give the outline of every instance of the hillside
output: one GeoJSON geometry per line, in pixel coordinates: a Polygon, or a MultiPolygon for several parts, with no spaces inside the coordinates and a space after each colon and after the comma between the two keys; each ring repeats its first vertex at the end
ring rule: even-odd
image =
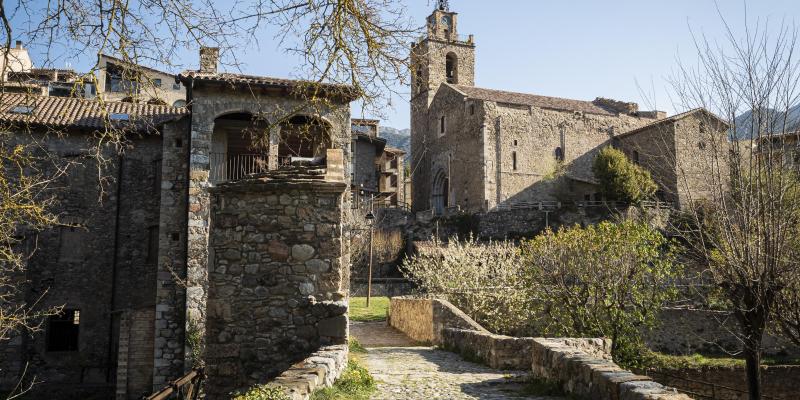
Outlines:
{"type": "MultiPolygon", "coordinates": [[[[731,133],[736,140],[746,139],[750,139],[751,132],[751,128],[754,122],[754,115],[753,111],[748,111],[736,117],[735,121],[736,127],[736,131],[731,133]]],[[[789,109],[786,115],[786,131],[800,130],[800,104],[789,109]]],[[[776,131],[779,131],[783,124],[784,113],[769,109],[763,112],[760,118],[767,119],[772,115],[773,121],[767,125],[774,126],[776,131]]]]}
{"type": "Polygon", "coordinates": [[[386,139],[389,146],[401,149],[406,152],[406,159],[410,153],[410,129],[405,129],[399,130],[395,128],[380,126],[379,136],[386,139]]]}

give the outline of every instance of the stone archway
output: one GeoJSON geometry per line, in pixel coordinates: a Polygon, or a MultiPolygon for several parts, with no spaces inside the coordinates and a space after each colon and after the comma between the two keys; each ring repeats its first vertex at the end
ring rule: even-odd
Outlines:
{"type": "Polygon", "coordinates": [[[249,174],[264,172],[268,169],[270,135],[268,122],[248,112],[236,112],[220,115],[214,119],[214,126],[211,139],[211,147],[209,155],[210,170],[209,181],[216,183],[240,179],[249,174]]]}

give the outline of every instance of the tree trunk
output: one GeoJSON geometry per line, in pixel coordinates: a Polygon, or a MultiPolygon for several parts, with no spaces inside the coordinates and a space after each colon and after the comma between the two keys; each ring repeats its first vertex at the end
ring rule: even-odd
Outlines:
{"type": "Polygon", "coordinates": [[[760,372],[761,350],[761,340],[757,340],[757,345],[749,341],[745,350],[746,374],[749,396],[750,400],[761,400],[761,376],[760,372]]]}

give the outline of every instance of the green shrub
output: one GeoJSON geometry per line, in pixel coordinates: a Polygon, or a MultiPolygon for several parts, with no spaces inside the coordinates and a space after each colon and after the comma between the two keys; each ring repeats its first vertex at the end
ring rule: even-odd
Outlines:
{"type": "Polygon", "coordinates": [[[291,400],[290,398],[281,388],[268,385],[259,385],[251,388],[245,393],[234,394],[233,400],[291,400]]]}
{"type": "Polygon", "coordinates": [[[335,383],[333,387],[323,389],[315,391],[311,396],[311,400],[368,400],[376,388],[375,381],[366,368],[362,366],[355,360],[351,359],[348,363],[347,367],[340,377],[335,383]]]}
{"type": "Polygon", "coordinates": [[[653,180],[649,172],[631,162],[623,152],[612,147],[604,147],[594,159],[593,172],[600,185],[601,192],[607,199],[633,203],[638,203],[653,196],[657,189],[657,185],[653,180]]]}

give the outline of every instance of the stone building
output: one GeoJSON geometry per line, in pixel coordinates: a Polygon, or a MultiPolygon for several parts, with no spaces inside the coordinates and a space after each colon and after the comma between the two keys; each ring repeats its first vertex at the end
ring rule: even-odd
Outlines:
{"type": "MultiPolygon", "coordinates": [[[[662,120],[674,122],[676,118],[690,118],[692,114],[684,114],[665,120],[665,113],[658,111],[640,111],[637,104],[601,98],[590,101],[575,100],[475,87],[475,41],[472,35],[465,37],[458,33],[458,14],[448,9],[445,1],[427,18],[427,35],[411,46],[412,73],[411,88],[411,157],[413,210],[440,213],[451,207],[471,212],[490,211],[504,206],[542,202],[597,200],[597,185],[591,170],[594,157],[602,147],[614,144],[612,138],[634,131],[621,144],[633,143],[632,137],[651,130],[637,130],[662,120]]],[[[682,129],[664,140],[677,141],[688,134],[685,141],[697,143],[690,137],[695,133],[682,129]]],[[[666,200],[677,200],[674,188],[661,187],[666,200]]],[[[718,124],[710,124],[709,129],[722,127],[718,124]]],[[[714,132],[724,138],[722,129],[714,132]]]]}
{"type": "Polygon", "coordinates": [[[107,101],[119,101],[124,100],[134,102],[146,102],[170,105],[174,107],[184,107],[186,103],[186,89],[175,79],[176,75],[133,63],[102,53],[98,58],[97,94],[107,101]]]}
{"type": "Polygon", "coordinates": [[[395,207],[404,203],[405,199],[403,185],[405,175],[403,167],[405,151],[386,145],[386,139],[379,137],[379,121],[371,119],[352,119],[352,157],[353,161],[351,165],[351,189],[355,205],[371,201],[377,207],[395,207]]]}
{"type": "Polygon", "coordinates": [[[0,97],[0,123],[10,131],[31,129],[60,160],[76,164],[57,191],[60,215],[67,225],[32,234],[28,238],[35,249],[25,270],[26,300],[32,302],[45,292],[39,306],[64,305],[64,312],[46,319],[42,333],[17,336],[0,344],[0,392],[16,384],[25,369],[40,382],[28,398],[100,398],[137,399],[180,377],[202,357],[208,363],[210,399],[228,389],[231,382],[247,386],[316,350],[314,346],[346,342],[346,308],[348,249],[341,240],[341,214],[351,200],[344,194],[351,180],[343,171],[350,162],[350,103],[354,98],[351,88],[325,84],[314,89],[326,101],[314,105],[305,100],[306,82],[292,80],[217,72],[217,49],[202,48],[200,70],[182,72],[177,79],[186,89],[189,107],[10,94],[0,97]],[[90,137],[112,126],[130,134],[125,154],[108,153],[113,162],[106,173],[111,183],[101,201],[89,149],[90,137]],[[253,326],[248,324],[262,314],[283,319],[253,326]],[[225,357],[232,356],[247,362],[231,367],[225,357]],[[240,300],[249,305],[231,309],[240,300]],[[259,351],[257,363],[252,359],[254,349],[259,351]],[[233,345],[252,342],[259,347],[233,345]],[[225,330],[238,323],[241,329],[225,330]],[[203,353],[200,342],[209,345],[203,353]]]}

